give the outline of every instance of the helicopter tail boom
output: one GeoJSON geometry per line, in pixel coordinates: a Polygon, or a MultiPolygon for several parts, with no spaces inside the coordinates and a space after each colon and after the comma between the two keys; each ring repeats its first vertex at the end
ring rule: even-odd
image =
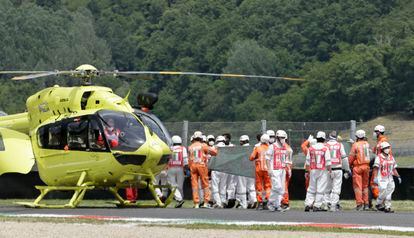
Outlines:
{"type": "Polygon", "coordinates": [[[17,114],[2,116],[0,118],[0,127],[9,129],[17,131],[25,134],[29,134],[29,119],[28,114],[26,111],[25,113],[21,113],[17,114]]]}
{"type": "Polygon", "coordinates": [[[30,139],[28,135],[12,130],[4,128],[0,128],[0,175],[4,173],[18,173],[27,174],[32,168],[35,162],[32,148],[30,139]]]}

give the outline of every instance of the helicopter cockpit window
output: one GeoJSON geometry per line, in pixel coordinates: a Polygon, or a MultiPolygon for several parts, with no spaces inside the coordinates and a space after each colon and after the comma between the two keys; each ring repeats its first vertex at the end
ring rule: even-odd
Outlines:
{"type": "Polygon", "coordinates": [[[37,133],[38,135],[38,145],[43,148],[47,147],[48,145],[48,128],[44,126],[40,128],[39,128],[37,133]]]}
{"type": "Polygon", "coordinates": [[[62,139],[62,125],[60,124],[49,127],[48,134],[49,132],[48,139],[48,147],[51,148],[56,148],[56,149],[60,148],[61,143],[62,139]]]}
{"type": "Polygon", "coordinates": [[[5,151],[5,148],[3,138],[1,132],[0,134],[0,151],[5,151]]]}
{"type": "Polygon", "coordinates": [[[106,151],[107,149],[106,145],[104,141],[104,138],[101,133],[98,121],[95,119],[91,119],[89,123],[89,134],[88,132],[89,148],[93,151],[106,151]]]}
{"type": "Polygon", "coordinates": [[[104,135],[110,148],[114,150],[127,151],[136,151],[144,144],[146,139],[145,135],[145,131],[143,125],[132,114],[124,112],[111,111],[107,110],[100,110],[97,114],[101,120],[103,125],[104,131],[104,135]]]}
{"type": "Polygon", "coordinates": [[[166,136],[164,132],[160,126],[151,118],[143,114],[141,114],[140,117],[143,122],[158,136],[161,140],[167,143],[168,143],[166,136]]]}
{"type": "Polygon", "coordinates": [[[43,126],[39,128],[37,133],[38,137],[38,143],[41,148],[52,149],[63,149],[65,138],[64,136],[65,134],[63,127],[61,122],[57,122],[55,123],[43,126]]]}
{"type": "Polygon", "coordinates": [[[79,118],[77,118],[73,121],[68,123],[67,126],[67,136],[68,148],[71,150],[86,150],[87,146],[88,136],[88,122],[87,120],[83,120],[79,118]]]}

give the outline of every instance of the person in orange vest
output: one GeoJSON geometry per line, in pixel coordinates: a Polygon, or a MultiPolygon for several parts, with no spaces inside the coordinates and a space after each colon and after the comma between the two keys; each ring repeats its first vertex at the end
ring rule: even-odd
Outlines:
{"type": "MultiPolygon", "coordinates": [[[[316,139],[311,135],[309,135],[308,139],[304,141],[301,145],[301,148],[302,152],[306,158],[308,151],[308,150],[310,146],[316,144],[316,139]]],[[[306,170],[306,166],[304,163],[304,167],[305,173],[304,175],[305,179],[305,190],[307,190],[309,185],[309,172],[310,171],[306,170]]]]}
{"type": "MultiPolygon", "coordinates": [[[[255,178],[248,177],[246,178],[247,182],[246,187],[247,187],[248,199],[248,204],[247,208],[250,209],[256,209],[258,204],[257,202],[257,198],[255,184],[255,178]]],[[[258,143],[255,144],[254,147],[258,147],[261,145],[260,140],[262,135],[261,133],[256,135],[256,140],[257,138],[258,143]]]]}
{"type": "MultiPolygon", "coordinates": [[[[381,154],[381,143],[384,142],[388,142],[388,138],[384,135],[385,131],[385,127],[381,125],[378,125],[374,127],[373,137],[377,142],[377,143],[373,148],[372,150],[374,154],[378,156],[379,155],[381,154]]],[[[370,188],[369,207],[372,208],[372,199],[377,199],[379,194],[378,183],[377,185],[374,181],[376,176],[373,176],[373,164],[374,160],[372,160],[370,164],[370,169],[371,167],[370,174],[370,188]]],[[[392,151],[390,148],[390,153],[392,156],[392,151]]]]}
{"type": "Polygon", "coordinates": [[[175,193],[174,194],[174,198],[177,202],[174,208],[181,208],[184,202],[183,196],[184,197],[183,189],[184,175],[184,169],[188,164],[188,158],[187,149],[182,144],[182,140],[180,136],[174,135],[172,138],[173,147],[172,145],[171,149],[173,153],[168,161],[167,180],[170,185],[176,187],[175,193]]]}
{"type": "Polygon", "coordinates": [[[260,137],[260,146],[254,148],[252,153],[249,158],[250,161],[255,161],[256,193],[258,203],[257,210],[263,210],[270,196],[271,188],[271,181],[268,172],[266,161],[266,153],[268,149],[269,145],[268,146],[269,140],[269,135],[265,134],[260,137]],[[263,199],[263,192],[265,192],[265,199],[263,199]]]}
{"type": "Polygon", "coordinates": [[[356,205],[356,209],[357,211],[369,209],[368,192],[370,163],[370,150],[369,145],[367,141],[366,134],[364,130],[358,130],[355,135],[356,137],[356,142],[352,146],[349,156],[349,164],[352,169],[353,187],[355,195],[356,205]]]}
{"type": "Polygon", "coordinates": [[[393,176],[397,176],[399,184],[402,184],[402,180],[396,169],[397,165],[395,160],[391,153],[391,145],[387,142],[382,142],[380,145],[381,152],[376,156],[374,164],[373,174],[375,178],[375,183],[379,185],[379,195],[377,201],[376,209],[388,213],[392,213],[391,206],[391,200],[392,194],[395,188],[393,176]]]}
{"type": "Polygon", "coordinates": [[[202,142],[202,134],[200,131],[196,131],[193,136],[194,142],[190,145],[188,149],[189,157],[189,164],[191,172],[191,178],[192,190],[193,196],[194,208],[199,208],[199,202],[200,202],[198,189],[199,189],[198,183],[199,177],[204,191],[204,203],[202,208],[209,208],[210,194],[210,189],[209,189],[207,156],[208,154],[213,156],[217,155],[217,149],[213,146],[209,146],[202,142]]]}
{"type": "Polygon", "coordinates": [[[288,201],[286,206],[282,206],[282,201],[284,198],[286,191],[287,193],[286,186],[289,184],[284,181],[291,176],[291,169],[292,161],[291,159],[293,152],[289,145],[286,142],[287,137],[287,133],[281,129],[276,132],[276,139],[274,143],[270,145],[266,154],[267,166],[269,175],[271,179],[271,183],[272,187],[268,206],[270,211],[284,211],[288,209],[288,201]]]}
{"type": "Polygon", "coordinates": [[[306,196],[305,203],[305,212],[309,212],[312,208],[314,212],[321,211],[326,211],[322,206],[323,203],[324,193],[326,191],[328,175],[329,177],[331,174],[331,161],[329,148],[325,144],[326,136],[325,132],[319,131],[316,136],[317,144],[310,146],[306,158],[306,163],[305,161],[306,168],[309,172],[310,181],[306,196]]]}

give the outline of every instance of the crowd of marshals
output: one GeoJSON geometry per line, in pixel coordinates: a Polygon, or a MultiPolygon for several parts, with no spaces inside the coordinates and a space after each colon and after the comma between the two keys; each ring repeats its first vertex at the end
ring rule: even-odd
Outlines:
{"type": "MultiPolygon", "coordinates": [[[[231,208],[252,209],[276,211],[285,211],[289,209],[289,182],[292,178],[292,163],[293,151],[287,142],[288,136],[284,130],[268,130],[265,134],[257,136],[258,142],[254,147],[249,158],[255,166],[255,178],[240,176],[217,171],[209,171],[208,164],[211,157],[217,155],[222,147],[232,147],[230,134],[225,134],[216,138],[212,135],[205,136],[202,132],[196,131],[191,138],[191,145],[187,148],[183,146],[180,136],[172,136],[172,155],[168,163],[168,169],[163,173],[157,176],[156,183],[168,183],[177,188],[174,195],[177,209],[184,204],[183,185],[185,174],[191,176],[192,197],[195,208],[231,208]]],[[[341,211],[340,200],[342,178],[352,178],[357,210],[369,210],[373,209],[372,199],[376,199],[375,210],[387,212],[393,212],[391,208],[391,197],[395,187],[393,176],[397,177],[399,183],[403,182],[396,169],[397,165],[392,153],[390,144],[384,134],[386,129],[381,124],[374,128],[373,135],[378,142],[372,149],[368,143],[365,131],[361,130],[356,131],[356,141],[352,143],[352,147],[348,155],[334,130],[327,135],[322,131],[317,132],[316,136],[310,135],[301,146],[302,151],[306,157],[305,164],[306,191],[305,211],[341,211]]],[[[244,135],[240,137],[240,146],[250,146],[248,136],[244,135]]],[[[165,191],[157,191],[160,198],[165,197],[165,191]]]]}

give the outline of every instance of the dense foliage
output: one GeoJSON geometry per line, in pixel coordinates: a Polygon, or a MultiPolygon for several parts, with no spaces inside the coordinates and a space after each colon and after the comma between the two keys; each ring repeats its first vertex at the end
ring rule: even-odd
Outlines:
{"type": "MultiPolygon", "coordinates": [[[[252,74],[293,76],[306,78],[306,82],[300,83],[282,81],[249,79],[222,79],[205,77],[155,77],[151,80],[126,80],[106,78],[94,82],[112,87],[117,94],[125,95],[131,88],[131,99],[142,91],[158,92],[160,99],[155,110],[163,120],[175,121],[186,119],[194,121],[227,120],[287,120],[292,121],[368,119],[389,112],[414,110],[414,1],[407,0],[158,0],[0,0],[0,70],[22,69],[27,70],[69,69],[83,63],[90,63],[102,69],[137,70],[175,70],[209,72],[226,72],[252,74]]],[[[76,81],[68,79],[44,79],[28,82],[11,82],[3,76],[0,89],[0,109],[13,113],[24,110],[25,98],[40,88],[54,84],[73,85],[76,81]]]]}

